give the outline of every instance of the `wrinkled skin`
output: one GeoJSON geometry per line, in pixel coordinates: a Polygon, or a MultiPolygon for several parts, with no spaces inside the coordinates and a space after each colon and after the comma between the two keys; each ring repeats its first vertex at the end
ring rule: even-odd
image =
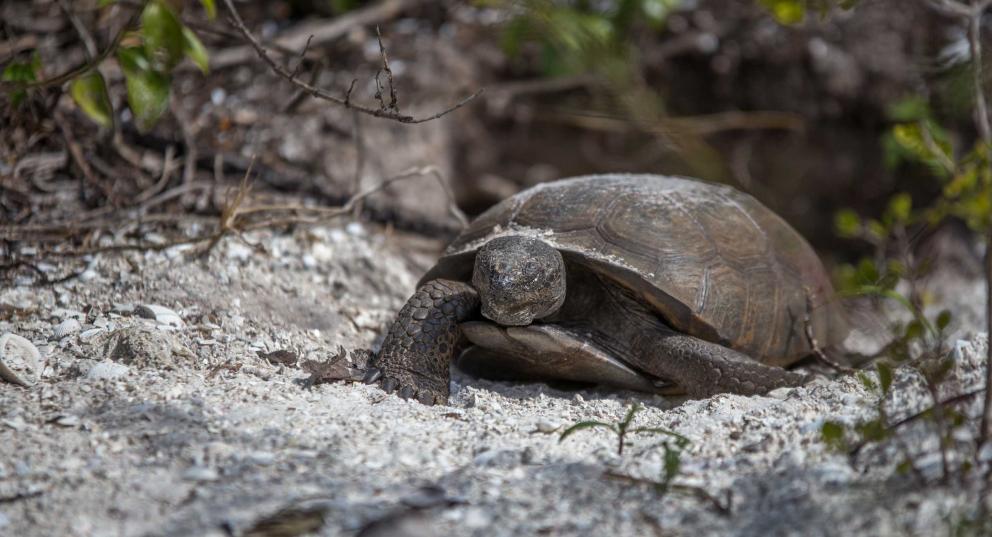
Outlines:
{"type": "Polygon", "coordinates": [[[506,326],[522,326],[555,313],[560,309],[565,299],[566,283],[564,262],[559,251],[541,240],[524,237],[510,236],[497,238],[486,243],[479,251],[476,257],[472,279],[472,285],[480,294],[482,315],[498,324],[506,326]]]}

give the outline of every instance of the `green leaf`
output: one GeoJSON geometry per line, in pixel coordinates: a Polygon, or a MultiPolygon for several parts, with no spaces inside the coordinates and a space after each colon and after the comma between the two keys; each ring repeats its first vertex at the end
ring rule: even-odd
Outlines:
{"type": "Polygon", "coordinates": [[[858,263],[857,270],[857,276],[860,282],[865,285],[872,285],[876,283],[881,279],[881,275],[877,266],[873,260],[868,258],[864,258],[858,263]]]}
{"type": "Polygon", "coordinates": [[[893,379],[893,371],[891,365],[885,362],[877,362],[876,367],[878,372],[881,391],[883,395],[888,393],[891,387],[893,379]]]}
{"type": "Polygon", "coordinates": [[[901,475],[905,475],[909,473],[913,467],[913,463],[909,458],[905,459],[896,466],[896,472],[901,475]]]}
{"type": "Polygon", "coordinates": [[[214,0],[201,0],[201,3],[205,9],[207,13],[208,19],[212,20],[216,18],[216,6],[214,0]]]}
{"type": "Polygon", "coordinates": [[[913,122],[929,118],[931,115],[930,106],[926,99],[918,95],[913,95],[899,100],[888,105],[886,112],[888,117],[893,121],[904,123],[913,122]]]}
{"type": "Polygon", "coordinates": [[[869,239],[877,243],[884,241],[889,234],[889,229],[881,222],[875,219],[868,219],[865,224],[865,226],[869,239]]]}
{"type": "Polygon", "coordinates": [[[144,53],[144,49],[136,47],[123,47],[117,50],[117,58],[124,73],[151,70],[151,65],[144,53]]]}
{"type": "Polygon", "coordinates": [[[617,431],[614,426],[607,423],[595,421],[586,421],[577,423],[564,430],[559,437],[559,442],[562,442],[566,438],[574,433],[585,429],[596,428],[605,428],[615,432],[617,431]]]}
{"type": "Polygon", "coordinates": [[[903,338],[909,341],[922,338],[924,334],[923,324],[915,319],[907,323],[903,337],[903,338]]]}
{"type": "Polygon", "coordinates": [[[845,436],[846,430],[845,426],[841,423],[833,421],[825,421],[821,427],[821,436],[823,441],[831,448],[840,451],[846,451],[846,447],[845,436]]]}
{"type": "Polygon", "coordinates": [[[952,320],[952,313],[948,310],[945,309],[940,312],[937,317],[935,323],[938,330],[943,330],[947,328],[950,324],[952,320]]]}
{"type": "Polygon", "coordinates": [[[888,430],[880,419],[875,419],[857,425],[855,428],[861,436],[863,440],[871,442],[877,442],[886,439],[889,434],[888,430]]]}
{"type": "Polygon", "coordinates": [[[688,438],[673,431],[663,428],[639,427],[630,430],[630,432],[637,434],[642,434],[665,435],[675,438],[677,443],[680,447],[684,447],[692,443],[688,438]]]}
{"type": "Polygon", "coordinates": [[[127,94],[129,105],[134,115],[135,122],[139,130],[145,132],[151,129],[168,108],[170,81],[168,77],[153,71],[125,71],[127,94]]]}
{"type": "MultiPolygon", "coordinates": [[[[7,65],[0,76],[0,80],[8,82],[30,83],[36,81],[36,74],[40,66],[40,59],[36,56],[32,62],[22,62],[14,61],[7,65]]],[[[24,89],[16,89],[10,92],[11,104],[16,107],[23,101],[27,94],[24,89]]]]}
{"type": "Polygon", "coordinates": [[[862,228],[861,218],[853,210],[847,209],[842,209],[835,214],[834,221],[834,226],[838,235],[843,238],[854,238],[860,236],[862,228]]]}
{"type": "Polygon", "coordinates": [[[859,381],[866,390],[872,392],[876,392],[878,389],[878,387],[874,380],[864,372],[857,372],[856,376],[859,381]]]}
{"type": "Polygon", "coordinates": [[[102,127],[110,127],[113,122],[113,110],[104,79],[98,70],[93,69],[73,80],[70,86],[70,95],[85,114],[102,127]]]}
{"type": "Polygon", "coordinates": [[[681,457],[682,453],[680,449],[670,447],[667,443],[663,444],[664,454],[664,478],[663,482],[667,485],[679,474],[681,467],[681,457]]]}
{"type": "Polygon", "coordinates": [[[36,71],[40,66],[37,60],[30,62],[13,61],[6,66],[0,76],[0,80],[11,82],[16,82],[27,83],[36,81],[36,71]]]}
{"type": "Polygon", "coordinates": [[[953,151],[945,133],[941,130],[931,121],[922,120],[917,122],[897,124],[892,129],[892,135],[897,144],[906,152],[906,156],[929,166],[934,174],[944,178],[953,173],[953,151]]]}
{"type": "Polygon", "coordinates": [[[760,0],[760,3],[771,12],[772,16],[781,24],[788,25],[796,24],[803,21],[805,17],[805,6],[802,0],[760,0]]]}
{"type": "Polygon", "coordinates": [[[628,410],[623,420],[619,424],[619,430],[623,431],[627,429],[630,424],[633,420],[637,412],[639,412],[641,408],[640,405],[635,403],[628,410]]]}
{"type": "Polygon", "coordinates": [[[912,197],[907,193],[903,192],[897,194],[890,198],[886,211],[886,219],[892,223],[903,224],[907,223],[910,219],[912,207],[912,197]]]}
{"type": "Polygon", "coordinates": [[[206,75],[209,71],[209,59],[207,50],[192,30],[184,26],[182,28],[182,34],[184,42],[184,51],[187,57],[206,75]]]}
{"type": "Polygon", "coordinates": [[[141,34],[143,38],[146,54],[157,70],[169,71],[183,58],[185,51],[185,43],[181,24],[171,8],[160,1],[153,1],[147,4],[141,16],[141,34]]]}

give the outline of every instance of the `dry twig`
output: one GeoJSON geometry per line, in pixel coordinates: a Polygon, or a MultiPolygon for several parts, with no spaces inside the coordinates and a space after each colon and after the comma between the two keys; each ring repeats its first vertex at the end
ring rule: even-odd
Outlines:
{"type": "Polygon", "coordinates": [[[336,96],[301,79],[272,58],[256,37],[248,29],[233,4],[233,0],[223,0],[230,16],[230,20],[252,46],[260,58],[277,74],[314,97],[350,108],[359,112],[376,117],[412,124],[425,122],[440,118],[460,108],[483,93],[481,89],[450,107],[428,116],[419,118],[388,109],[377,109],[353,103],[350,99],[350,91],[343,97],[336,96]]]}

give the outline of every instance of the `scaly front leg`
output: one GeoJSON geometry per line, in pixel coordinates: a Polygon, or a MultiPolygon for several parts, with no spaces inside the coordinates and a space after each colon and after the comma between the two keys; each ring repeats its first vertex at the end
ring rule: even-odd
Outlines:
{"type": "Polygon", "coordinates": [[[478,292],[466,283],[440,279],[428,282],[419,288],[403,307],[386,335],[379,355],[369,369],[364,379],[366,383],[379,382],[384,390],[389,393],[398,390],[398,394],[405,399],[415,398],[424,404],[447,403],[450,377],[449,366],[455,352],[460,335],[458,323],[467,319],[479,306],[478,292]]]}

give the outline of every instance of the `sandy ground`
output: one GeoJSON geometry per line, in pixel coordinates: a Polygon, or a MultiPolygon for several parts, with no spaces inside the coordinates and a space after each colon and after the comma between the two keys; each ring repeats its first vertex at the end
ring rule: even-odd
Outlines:
{"type": "MultiPolygon", "coordinates": [[[[875,399],[855,378],[820,379],[805,387],[778,390],[764,397],[721,396],[692,401],[599,390],[563,391],[541,384],[496,383],[455,375],[450,406],[425,407],[356,383],[304,386],[305,372],[293,364],[274,364],[260,355],[286,349],[302,359],[327,360],[339,347],[372,346],[441,246],[353,224],[280,235],[250,235],[266,252],[258,252],[236,240],[224,240],[206,261],[189,261],[180,249],[94,258],[81,278],[50,287],[14,286],[0,291],[0,331],[26,336],[40,348],[45,363],[41,382],[28,389],[0,382],[0,536],[233,535],[369,535],[945,535],[974,507],[977,493],[971,484],[925,488],[895,468],[902,459],[892,447],[866,449],[855,464],[824,446],[818,429],[825,419],[853,423],[872,415],[875,399]],[[706,490],[719,504],[680,489],[667,492],[636,480],[658,480],[664,475],[664,435],[631,435],[622,456],[616,453],[616,436],[603,429],[581,431],[559,443],[561,429],[581,420],[619,421],[633,402],[644,406],[633,421],[637,426],[669,428],[690,439],[676,483],[706,490]]],[[[947,301],[963,318],[953,339],[955,366],[946,396],[980,388],[986,337],[979,333],[983,284],[956,280],[944,286],[955,291],[947,301]]],[[[913,375],[899,370],[890,410],[895,419],[924,408],[929,402],[913,375]]],[[[923,473],[940,472],[935,437],[923,426],[905,432],[923,473]]],[[[954,439],[966,443],[970,431],[962,429],[954,439]]]]}

